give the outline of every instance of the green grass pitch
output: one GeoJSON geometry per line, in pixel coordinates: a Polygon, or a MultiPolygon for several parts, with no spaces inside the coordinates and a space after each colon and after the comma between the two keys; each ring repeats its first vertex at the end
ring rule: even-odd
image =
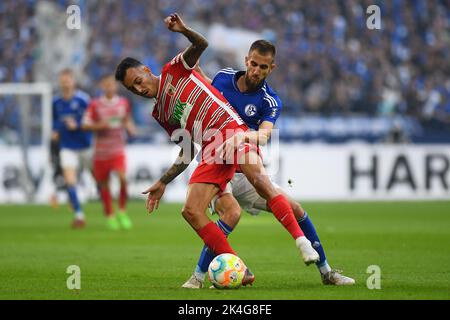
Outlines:
{"type": "Polygon", "coordinates": [[[131,202],[128,209],[134,224],[133,230],[115,232],[107,230],[100,203],[85,204],[88,226],[82,230],[70,230],[71,214],[65,205],[56,210],[46,206],[0,206],[0,299],[148,299],[152,300],[225,299],[275,299],[279,300],[316,299],[450,299],[450,202],[340,203],[302,203],[315,224],[331,265],[357,280],[354,287],[335,287],[322,285],[316,267],[304,265],[292,239],[272,215],[265,213],[255,218],[243,212],[240,223],[230,237],[230,241],[235,250],[257,276],[254,285],[236,290],[214,290],[206,288],[199,290],[181,289],[181,285],[190,275],[196,263],[202,244],[200,239],[180,215],[181,204],[162,204],[158,210],[150,215],[146,214],[144,202],[131,202]],[[81,290],[69,290],[65,284],[69,275],[66,271],[71,264],[81,268],[81,290]],[[369,290],[366,283],[370,275],[366,270],[372,264],[381,268],[381,289],[369,290]]]}

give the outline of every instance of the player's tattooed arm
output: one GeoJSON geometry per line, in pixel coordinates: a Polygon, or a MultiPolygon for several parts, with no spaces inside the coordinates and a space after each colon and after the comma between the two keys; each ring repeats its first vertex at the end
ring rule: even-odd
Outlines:
{"type": "Polygon", "coordinates": [[[186,150],[186,153],[184,148],[181,149],[179,154],[175,162],[163,175],[159,180],[166,185],[172,181],[186,169],[192,161],[195,156],[195,145],[191,143],[190,150],[186,150]]]}
{"type": "Polygon", "coordinates": [[[183,58],[190,68],[194,67],[204,50],[207,48],[208,44],[207,40],[199,33],[186,26],[180,16],[176,12],[167,17],[164,21],[169,30],[176,32],[182,33],[192,44],[187,48],[183,54],[183,58]]]}
{"type": "Polygon", "coordinates": [[[187,164],[180,162],[182,163],[174,163],[163,175],[159,180],[163,183],[167,185],[187,168],[189,164],[187,164]]]}
{"type": "Polygon", "coordinates": [[[167,171],[161,178],[150,187],[141,194],[147,194],[146,206],[148,213],[152,212],[156,209],[158,209],[160,199],[161,199],[165,191],[166,185],[174,179],[187,168],[192,160],[195,156],[195,145],[190,141],[190,149],[188,146],[187,150],[183,148],[182,148],[176,161],[167,171]],[[186,150],[186,152],[182,151],[186,150]]]}
{"type": "Polygon", "coordinates": [[[196,32],[191,29],[187,29],[183,34],[187,37],[192,44],[187,48],[183,55],[185,61],[190,67],[194,67],[204,50],[207,48],[208,44],[207,40],[200,34],[196,32]]]}

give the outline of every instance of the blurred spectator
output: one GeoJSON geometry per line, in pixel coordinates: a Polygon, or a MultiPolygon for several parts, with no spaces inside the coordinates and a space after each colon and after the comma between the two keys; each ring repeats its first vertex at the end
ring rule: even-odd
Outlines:
{"type": "Polygon", "coordinates": [[[384,143],[393,144],[405,144],[410,142],[410,138],[407,135],[402,126],[399,122],[395,122],[392,128],[383,140],[384,143]]]}
{"type": "Polygon", "coordinates": [[[30,0],[28,1],[0,1],[0,28],[1,32],[0,39],[0,82],[29,82],[33,80],[32,71],[34,55],[33,49],[36,42],[35,32],[33,24],[33,20],[35,1],[30,0]]]}

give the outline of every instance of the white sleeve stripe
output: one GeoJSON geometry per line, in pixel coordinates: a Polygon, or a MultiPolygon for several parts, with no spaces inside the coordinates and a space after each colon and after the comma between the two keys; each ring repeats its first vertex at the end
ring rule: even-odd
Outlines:
{"type": "Polygon", "coordinates": [[[264,98],[262,98],[268,102],[270,107],[272,108],[276,107],[273,105],[273,103],[270,99],[264,98]]]}
{"type": "Polygon", "coordinates": [[[266,90],[266,85],[264,85],[263,88],[262,88],[265,94],[265,96],[266,96],[273,101],[274,106],[278,106],[278,102],[275,99],[275,98],[269,95],[266,90]]]}
{"type": "Polygon", "coordinates": [[[273,100],[276,105],[278,104],[276,100],[273,96],[269,95],[269,94],[266,89],[267,84],[264,84],[264,85],[263,89],[266,95],[273,100]]]}
{"type": "Polygon", "coordinates": [[[267,95],[268,97],[272,102],[274,106],[278,106],[278,105],[277,101],[272,97],[273,96],[267,95]]]}
{"type": "Polygon", "coordinates": [[[272,103],[269,99],[264,96],[263,99],[264,100],[267,102],[268,102],[269,106],[272,107],[272,103]]]}
{"type": "Polygon", "coordinates": [[[267,93],[265,86],[262,88],[264,92],[264,98],[269,100],[273,103],[271,103],[272,107],[278,107],[278,104],[276,100],[271,96],[267,93]]]}
{"type": "Polygon", "coordinates": [[[233,72],[229,71],[221,70],[217,72],[217,74],[221,73],[228,74],[235,74],[235,72],[233,72]]]}
{"type": "Polygon", "coordinates": [[[214,79],[220,74],[234,75],[236,73],[234,72],[228,72],[221,70],[219,71],[215,74],[214,79]]]}
{"type": "Polygon", "coordinates": [[[272,97],[270,95],[266,94],[265,97],[266,98],[270,100],[274,106],[278,104],[277,103],[276,100],[272,97]]]}
{"type": "Polygon", "coordinates": [[[185,52],[179,54],[179,55],[183,65],[185,69],[190,70],[192,70],[196,67],[194,66],[195,67],[190,67],[186,62],[183,55],[184,53],[185,52]]]}

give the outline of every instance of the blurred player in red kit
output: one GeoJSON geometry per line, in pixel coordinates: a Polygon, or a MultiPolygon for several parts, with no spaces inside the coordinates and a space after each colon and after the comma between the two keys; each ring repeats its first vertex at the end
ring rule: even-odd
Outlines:
{"type": "Polygon", "coordinates": [[[127,194],[126,161],[125,147],[126,143],[126,130],[130,136],[136,135],[136,130],[132,119],[130,106],[127,99],[118,95],[118,85],[113,75],[106,75],[101,80],[101,87],[103,91],[103,95],[91,102],[86,112],[83,122],[83,130],[90,130],[95,132],[95,141],[93,159],[93,170],[94,176],[97,182],[107,221],[108,227],[113,230],[117,230],[121,227],[124,229],[131,229],[132,223],[126,212],[127,194]],[[118,203],[119,210],[117,215],[115,214],[112,203],[112,197],[110,187],[110,177],[112,172],[116,173],[120,182],[120,187],[118,203]]]}

